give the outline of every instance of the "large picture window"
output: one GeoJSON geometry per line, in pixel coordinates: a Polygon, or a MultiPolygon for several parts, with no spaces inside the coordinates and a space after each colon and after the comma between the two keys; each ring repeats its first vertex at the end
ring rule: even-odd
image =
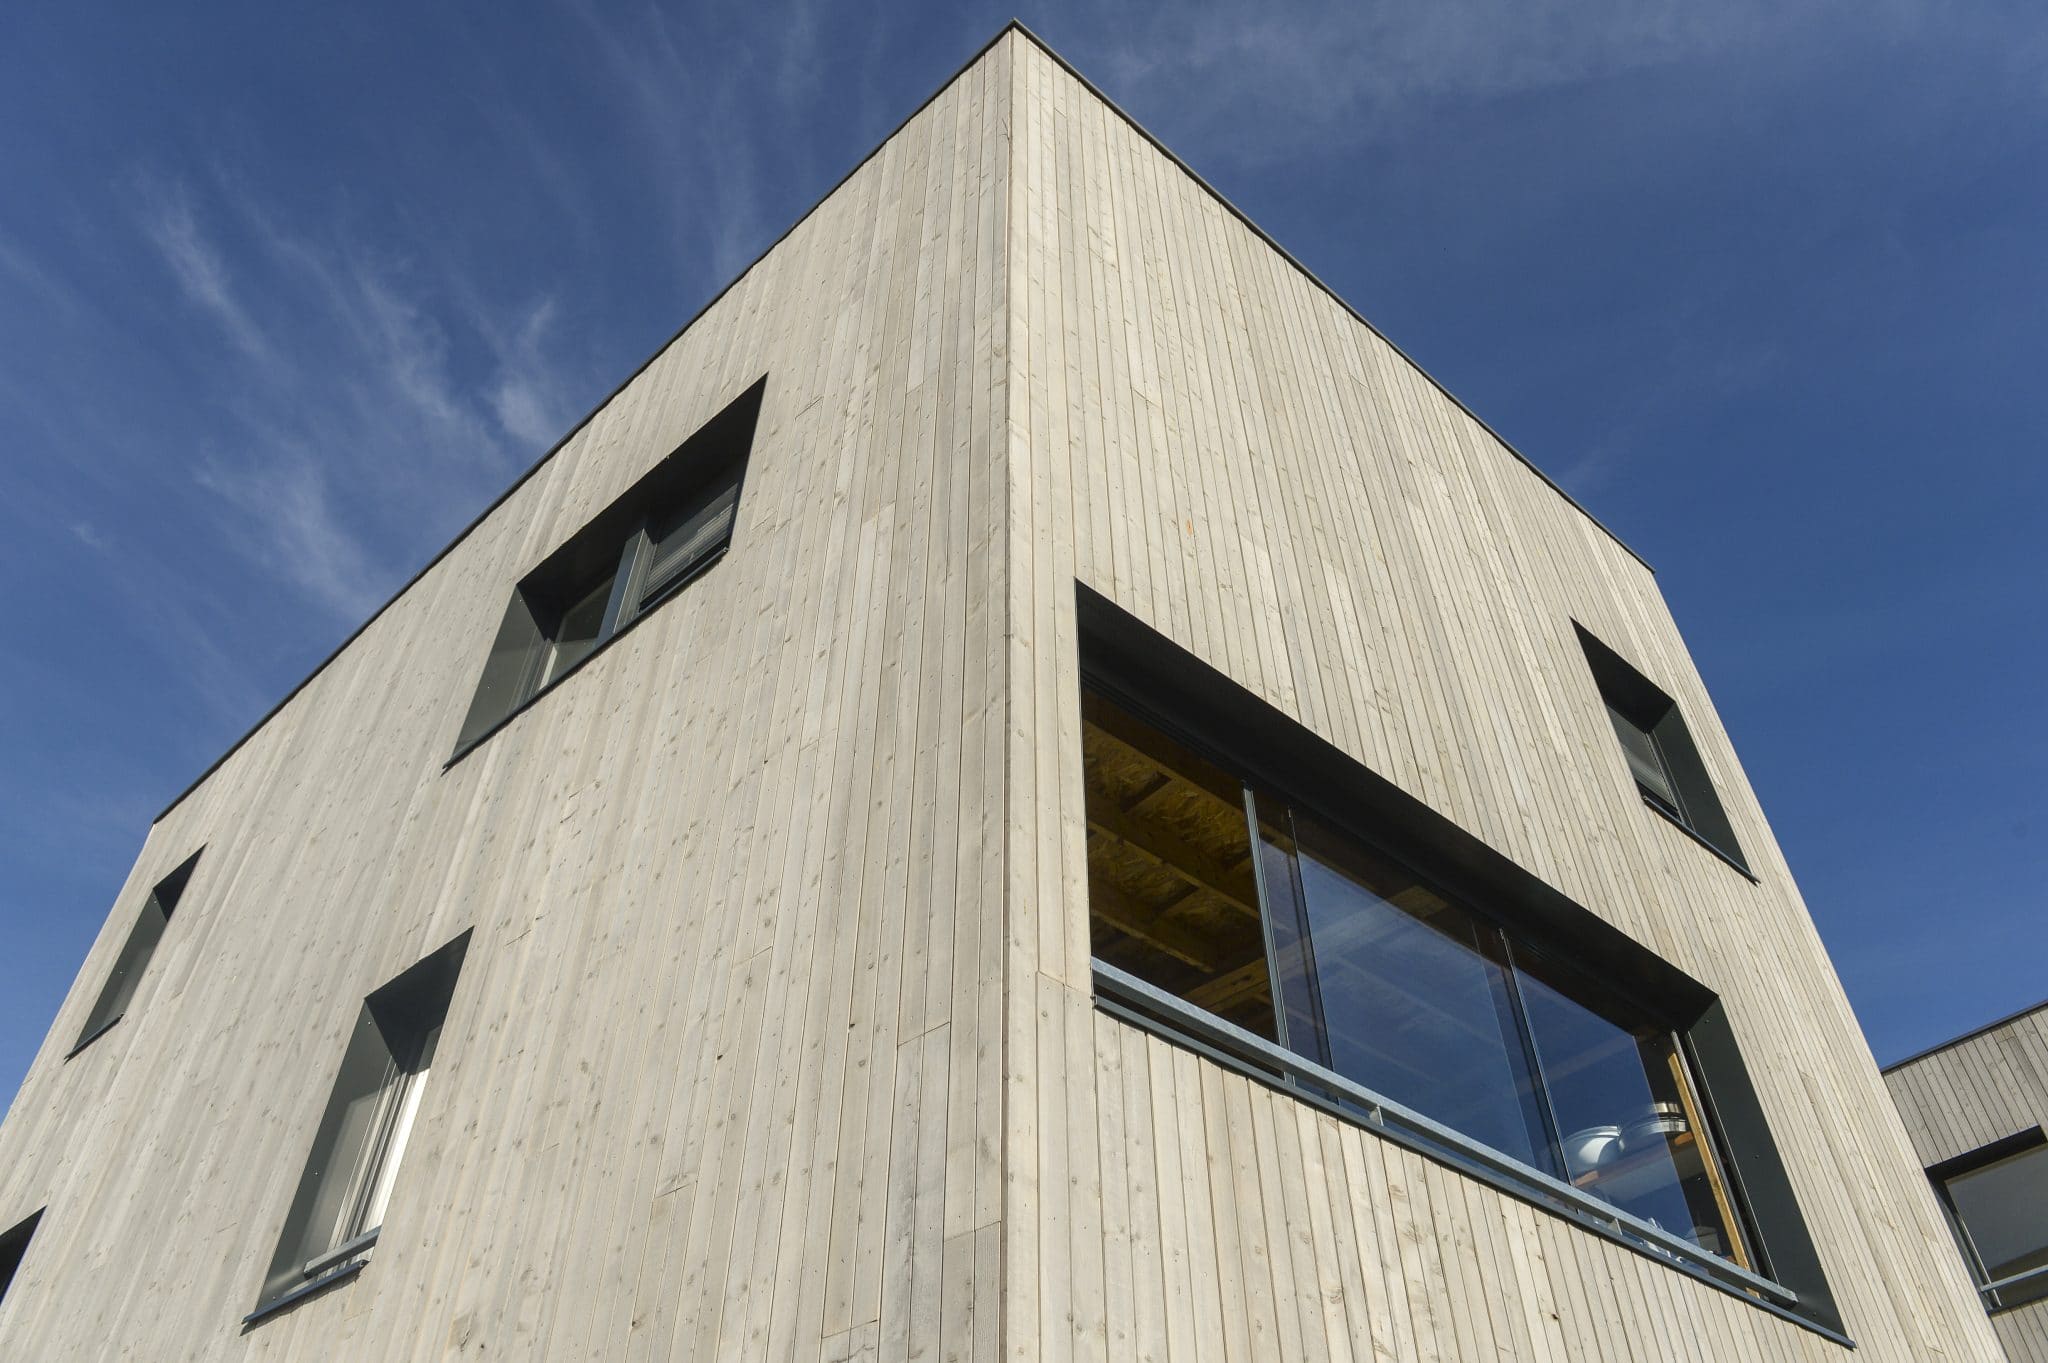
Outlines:
{"type": "Polygon", "coordinates": [[[1735,1026],[1711,991],[1486,844],[1086,587],[1077,585],[1081,753],[1088,901],[1098,1007],[1606,1236],[1844,1343],[1825,1273],[1743,1060],[1735,1026]]]}
{"type": "Polygon", "coordinates": [[[1542,1174],[1557,1178],[1745,1269],[1754,1265],[1729,1179],[1714,1154],[1714,1137],[1677,1033],[1437,887],[1390,855],[1333,831],[1290,802],[1240,782],[1098,693],[1084,696],[1083,743],[1093,941],[1097,958],[1241,1026],[1542,1174]]]}

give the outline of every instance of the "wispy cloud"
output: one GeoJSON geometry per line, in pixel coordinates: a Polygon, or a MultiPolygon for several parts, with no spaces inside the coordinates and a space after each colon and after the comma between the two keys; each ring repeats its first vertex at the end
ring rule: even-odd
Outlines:
{"type": "Polygon", "coordinates": [[[143,227],[170,267],[182,292],[214,321],[225,336],[248,357],[269,369],[275,362],[270,341],[233,288],[220,253],[204,233],[183,186],[172,184],[144,188],[143,227]]]}
{"type": "Polygon", "coordinates": [[[214,500],[230,543],[313,603],[342,620],[358,620],[519,464],[558,435],[569,416],[553,342],[551,301],[516,303],[494,297],[475,281],[418,271],[388,243],[352,234],[338,209],[305,226],[230,175],[217,172],[207,181],[158,183],[137,198],[138,224],[189,301],[247,372],[217,376],[229,417],[210,439],[193,481],[214,500]]]}
{"type": "Polygon", "coordinates": [[[1819,30],[1903,40],[1932,13],[1920,0],[1785,6],[1754,0],[1700,6],[1680,0],[1488,0],[1482,3],[1381,6],[1338,0],[1295,0],[1250,7],[1210,0],[1193,0],[1137,19],[1128,10],[1072,11],[1065,18],[1099,52],[1104,83],[1142,115],[1171,118],[1183,131],[1196,128],[1213,153],[1271,159],[1394,136],[1412,119],[1451,104],[1513,97],[1737,51],[1816,50],[1816,44],[1791,41],[1819,30]]]}
{"type": "Polygon", "coordinates": [[[691,282],[701,289],[722,284],[750,262],[769,241],[758,175],[765,138],[748,136],[794,105],[810,111],[817,92],[809,86],[817,59],[820,25],[817,10],[799,4],[769,69],[751,49],[734,45],[714,64],[706,61],[706,43],[691,43],[662,10],[648,6],[627,18],[584,4],[575,7],[588,37],[629,114],[637,157],[659,188],[670,227],[683,242],[702,241],[708,248],[707,267],[691,282]],[[782,107],[763,98],[773,89],[782,107]]]}
{"type": "Polygon", "coordinates": [[[272,450],[268,459],[213,460],[201,465],[194,474],[198,484],[244,514],[242,526],[251,538],[244,551],[267,564],[339,616],[359,618],[376,607],[382,573],[366,538],[344,525],[330,482],[317,459],[304,451],[272,450]]]}

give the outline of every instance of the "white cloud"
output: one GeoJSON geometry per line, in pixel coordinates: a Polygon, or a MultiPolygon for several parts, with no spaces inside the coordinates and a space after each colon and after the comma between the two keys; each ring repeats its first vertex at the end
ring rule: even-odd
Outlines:
{"type": "Polygon", "coordinates": [[[1073,12],[1069,23],[1082,34],[1093,30],[1104,86],[1136,111],[1202,131],[1215,150],[1241,157],[1302,154],[1399,134],[1407,120],[1456,103],[1508,98],[1739,51],[1826,50],[1813,36],[1899,41],[1909,37],[1928,12],[1917,0],[1856,4],[1838,0],[1798,7],[1748,0],[1702,5],[1680,0],[1484,0],[1480,3],[1388,5],[1325,0],[1245,6],[1214,0],[1192,0],[1138,21],[1125,10],[1073,12]]]}
{"type": "Polygon", "coordinates": [[[187,193],[179,186],[145,192],[144,228],[166,261],[185,296],[209,315],[228,339],[253,360],[269,368],[275,361],[270,341],[231,285],[226,267],[216,246],[205,236],[193,212],[187,193]]]}
{"type": "Polygon", "coordinates": [[[199,484],[245,514],[241,529],[248,538],[244,550],[340,616],[361,619],[379,604],[381,573],[369,547],[343,524],[326,476],[315,459],[299,452],[276,451],[231,462],[217,460],[201,465],[195,476],[199,484]]]}
{"type": "Polygon", "coordinates": [[[208,389],[222,394],[228,418],[212,435],[196,481],[222,512],[229,543],[309,601],[347,622],[358,621],[540,448],[553,444],[566,417],[549,300],[513,306],[491,296],[477,281],[419,272],[387,242],[349,232],[345,215],[308,208],[297,219],[226,174],[207,184],[156,186],[139,199],[138,221],[188,298],[229,342],[245,372],[208,373],[208,389]]]}

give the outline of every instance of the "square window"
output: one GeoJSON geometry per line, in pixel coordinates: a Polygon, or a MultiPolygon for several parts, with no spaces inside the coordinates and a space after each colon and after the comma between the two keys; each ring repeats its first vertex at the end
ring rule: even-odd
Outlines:
{"type": "Polygon", "coordinates": [[[605,645],[716,563],[730,545],[765,379],[758,381],[520,581],[513,592],[456,743],[456,757],[480,742],[542,692],[562,680],[605,645]]]}
{"type": "Polygon", "coordinates": [[[1644,802],[1676,823],[1746,874],[1750,872],[1704,763],[1675,702],[1607,646],[1580,627],[1575,628],[1629,771],[1644,802]]]}

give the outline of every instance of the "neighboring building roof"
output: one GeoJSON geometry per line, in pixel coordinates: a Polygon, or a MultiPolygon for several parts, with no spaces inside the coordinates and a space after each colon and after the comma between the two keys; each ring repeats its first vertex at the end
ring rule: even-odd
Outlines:
{"type": "Polygon", "coordinates": [[[2011,1024],[2036,1012],[2048,1008],[2048,999],[2026,1007],[1914,1053],[1902,1059],[1881,1067],[1880,1073],[1888,1074],[1941,1052],[2011,1024]]]}

